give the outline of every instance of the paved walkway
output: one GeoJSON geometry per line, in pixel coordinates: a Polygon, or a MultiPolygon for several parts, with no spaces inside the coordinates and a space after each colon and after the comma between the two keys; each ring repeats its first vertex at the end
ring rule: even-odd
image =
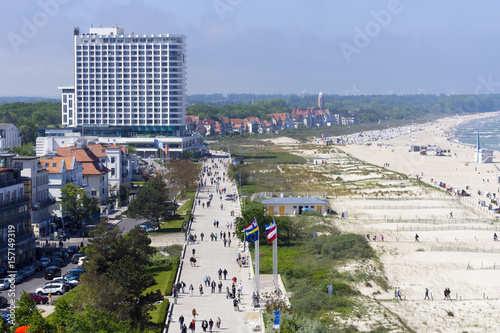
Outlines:
{"type": "MultiPolygon", "coordinates": [[[[248,248],[246,253],[241,252],[242,248],[238,246],[239,240],[232,236],[234,229],[234,217],[230,217],[231,210],[235,210],[235,217],[240,212],[239,201],[226,201],[224,193],[221,200],[216,191],[216,185],[210,185],[210,178],[205,177],[208,186],[201,187],[198,196],[201,203],[208,201],[210,193],[214,195],[210,209],[196,204],[191,232],[197,235],[197,243],[188,245],[183,261],[183,267],[179,280],[186,284],[185,293],[180,292],[177,302],[173,307],[172,318],[168,332],[180,332],[179,317],[183,314],[187,327],[193,318],[191,310],[196,309],[196,331],[201,332],[201,321],[212,319],[215,323],[217,318],[221,318],[221,328],[217,329],[214,324],[213,332],[251,332],[254,319],[248,319],[255,316],[252,312],[253,273],[248,266],[240,268],[236,261],[239,252],[243,256],[248,254],[248,248]],[[226,288],[231,289],[233,276],[237,278],[236,287],[240,282],[244,285],[238,312],[234,311],[232,299],[226,299],[226,288]],[[211,293],[211,288],[204,285],[204,276],[210,276],[217,284],[222,281],[223,285],[221,293],[211,293]],[[231,247],[225,247],[220,237],[220,231],[225,232],[231,231],[231,247]],[[219,280],[218,275],[219,268],[228,271],[226,280],[219,280]],[[191,266],[189,259],[191,258],[193,249],[195,248],[196,266],[191,266]],[[217,241],[211,241],[210,235],[212,232],[218,235],[217,241]],[[233,221],[233,229],[227,229],[226,223],[233,221]],[[194,289],[193,296],[190,296],[189,287],[192,283],[194,289]],[[219,228],[214,227],[214,220],[219,220],[219,228]],[[203,288],[203,296],[199,291],[200,283],[203,288]],[[202,242],[200,237],[202,232],[205,236],[202,242]],[[223,206],[222,211],[220,206],[221,202],[223,206]]],[[[212,167],[212,173],[219,172],[220,176],[227,171],[218,161],[222,157],[214,157],[215,163],[209,161],[204,165],[212,167]],[[218,170],[213,166],[218,163],[218,170]]],[[[226,180],[219,187],[227,189],[226,194],[236,193],[235,185],[226,180]]],[[[226,154],[224,160],[226,164],[229,160],[226,154]]]]}

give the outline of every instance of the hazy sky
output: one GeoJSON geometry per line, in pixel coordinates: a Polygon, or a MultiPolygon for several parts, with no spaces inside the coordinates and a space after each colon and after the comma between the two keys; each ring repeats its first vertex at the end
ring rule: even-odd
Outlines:
{"type": "Polygon", "coordinates": [[[387,0],[383,1],[295,0],[80,0],[5,0],[0,3],[0,96],[29,96],[60,97],[57,87],[73,83],[72,42],[73,26],[79,26],[82,33],[87,32],[90,26],[118,26],[124,28],[126,33],[155,34],[162,32],[187,35],[187,93],[311,93],[343,94],[354,86],[363,94],[417,93],[417,85],[426,93],[500,93],[500,0],[465,1],[461,0],[387,0]]]}

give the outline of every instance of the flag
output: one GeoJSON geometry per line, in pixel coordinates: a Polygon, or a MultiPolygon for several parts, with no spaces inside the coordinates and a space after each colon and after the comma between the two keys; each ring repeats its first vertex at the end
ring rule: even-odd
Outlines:
{"type": "Polygon", "coordinates": [[[267,225],[266,226],[266,234],[269,241],[269,243],[271,243],[276,239],[277,235],[277,229],[274,219],[273,222],[271,224],[267,225]]]}
{"type": "Polygon", "coordinates": [[[254,219],[251,224],[247,226],[245,230],[246,232],[246,237],[248,242],[255,242],[258,238],[258,225],[256,221],[256,219],[254,219]]]}
{"type": "Polygon", "coordinates": [[[275,315],[273,326],[274,329],[279,329],[280,327],[280,310],[274,312],[274,317],[275,315]]]}

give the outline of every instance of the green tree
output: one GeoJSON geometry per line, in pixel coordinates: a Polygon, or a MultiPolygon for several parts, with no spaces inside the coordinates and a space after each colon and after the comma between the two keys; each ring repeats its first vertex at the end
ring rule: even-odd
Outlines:
{"type": "Polygon", "coordinates": [[[63,214],[69,214],[74,221],[78,223],[90,216],[99,211],[99,202],[97,198],[88,196],[88,192],[81,187],[70,183],[66,183],[61,189],[61,198],[60,196],[62,211],[63,214]]]}
{"type": "Polygon", "coordinates": [[[116,320],[130,320],[134,326],[143,328],[147,326],[151,319],[148,312],[154,308],[154,304],[163,299],[160,291],[158,290],[143,294],[146,289],[154,283],[153,274],[147,271],[147,267],[151,262],[151,258],[156,251],[153,247],[149,246],[151,241],[148,236],[143,234],[138,225],[124,236],[118,227],[111,228],[105,223],[100,223],[92,233],[93,238],[87,247],[86,252],[88,260],[86,266],[86,271],[81,277],[79,297],[75,298],[75,304],[81,309],[90,306],[100,311],[116,313],[116,320]]]}
{"type": "Polygon", "coordinates": [[[59,299],[56,305],[54,312],[52,316],[53,320],[52,320],[54,324],[59,331],[63,328],[68,327],[69,323],[73,321],[74,317],[74,310],[72,306],[67,302],[63,299],[59,299]]]}
{"type": "Polygon", "coordinates": [[[92,218],[94,214],[99,212],[100,210],[99,203],[99,199],[96,197],[90,197],[86,195],[82,196],[82,201],[84,216],[84,218],[92,218]]]}
{"type": "Polygon", "coordinates": [[[52,328],[42,316],[40,312],[36,307],[36,304],[32,300],[28,293],[24,292],[21,295],[14,313],[15,315],[15,328],[22,326],[30,326],[29,332],[40,333],[48,332],[52,331],[52,328]]]}
{"type": "Polygon", "coordinates": [[[157,175],[148,181],[137,191],[136,198],[131,201],[128,207],[127,214],[129,217],[134,218],[145,219],[153,221],[159,224],[160,220],[166,216],[168,211],[167,203],[172,200],[171,194],[163,176],[157,175]]]}
{"type": "Polygon", "coordinates": [[[185,193],[190,187],[195,186],[202,168],[191,160],[171,160],[171,161],[168,167],[168,171],[167,175],[169,183],[174,185],[176,190],[180,191],[181,196],[184,196],[185,193]]]}
{"type": "Polygon", "coordinates": [[[109,311],[101,311],[87,305],[84,312],[77,314],[67,325],[64,331],[66,333],[92,333],[96,332],[133,333],[145,332],[138,328],[133,328],[130,321],[123,320],[116,323],[116,313],[109,311]]]}
{"type": "Polygon", "coordinates": [[[130,192],[131,189],[130,184],[121,184],[119,188],[119,197],[121,202],[127,202],[130,192]]]}
{"type": "Polygon", "coordinates": [[[36,156],[36,153],[35,148],[32,143],[25,143],[23,144],[18,146],[14,146],[13,148],[6,149],[8,152],[16,154],[20,156],[36,156]]]}

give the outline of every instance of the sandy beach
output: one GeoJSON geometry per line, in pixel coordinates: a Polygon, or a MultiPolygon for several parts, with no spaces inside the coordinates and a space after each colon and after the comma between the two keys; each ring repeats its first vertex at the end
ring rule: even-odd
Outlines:
{"type": "MultiPolygon", "coordinates": [[[[385,200],[338,198],[330,202],[339,211],[349,212],[349,218],[340,220],[339,226],[342,231],[369,234],[371,244],[375,248],[382,263],[391,288],[400,287],[403,300],[395,302],[393,288],[387,292],[377,288],[361,288],[362,293],[375,299],[380,306],[404,319],[411,328],[418,332],[499,332],[500,313],[496,309],[500,307],[500,242],[492,240],[494,233],[500,234],[497,228],[499,215],[487,206],[499,196],[500,152],[494,152],[494,163],[475,163],[474,147],[454,142],[450,134],[453,127],[473,119],[495,116],[499,112],[493,113],[445,118],[430,124],[351,135],[346,146],[336,146],[348,154],[371,164],[404,174],[411,178],[418,179],[438,189],[428,193],[416,191],[414,196],[407,198],[383,198],[385,200]],[[409,150],[412,145],[425,146],[436,146],[446,152],[443,156],[424,155],[409,150]],[[457,196],[457,191],[447,192],[439,183],[466,191],[471,196],[457,196]],[[444,288],[451,288],[451,300],[444,300],[444,288]],[[424,300],[425,288],[429,288],[431,300],[424,300]],[[379,241],[382,234],[385,241],[379,241]]],[[[352,323],[360,328],[368,328],[361,321],[352,323]]]]}

